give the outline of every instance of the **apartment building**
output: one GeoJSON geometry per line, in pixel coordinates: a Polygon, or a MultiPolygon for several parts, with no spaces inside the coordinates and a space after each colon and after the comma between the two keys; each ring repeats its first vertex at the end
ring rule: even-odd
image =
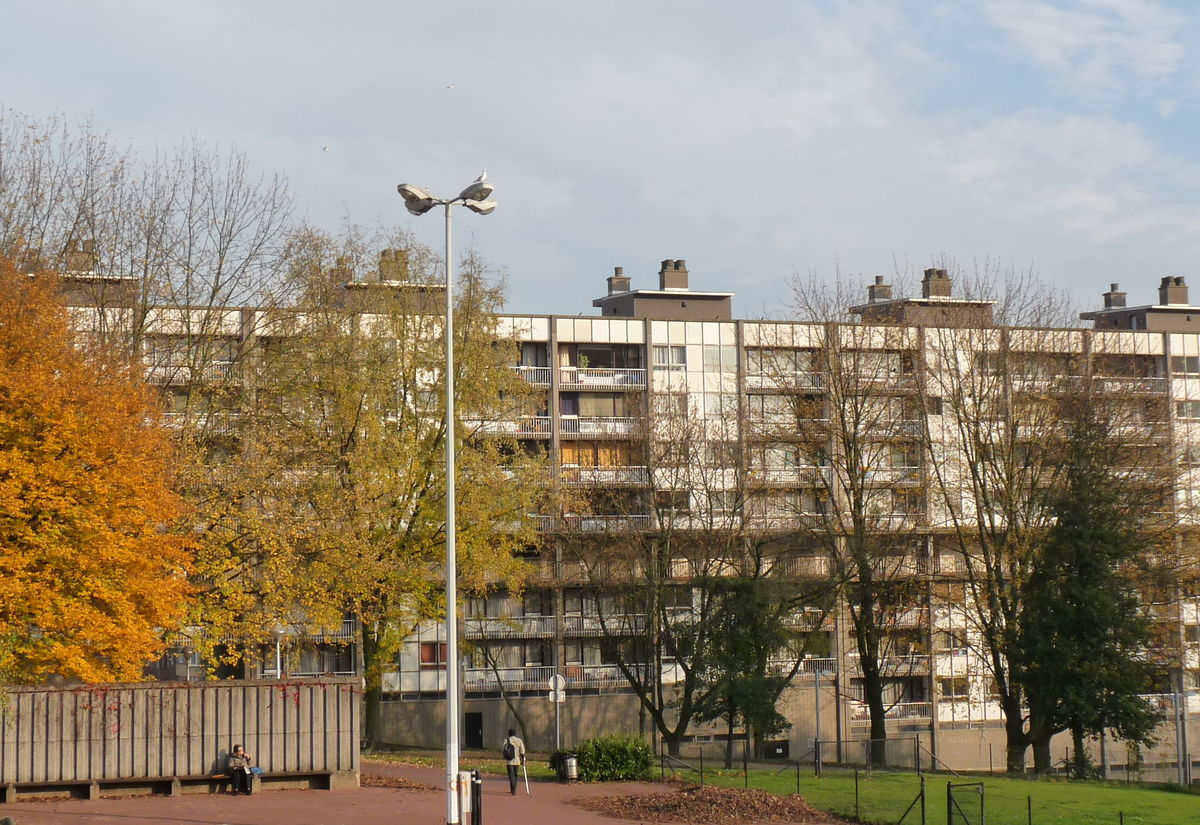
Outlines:
{"type": "MultiPolygon", "coordinates": [[[[855,515],[868,532],[891,534],[885,566],[905,599],[888,608],[879,653],[889,734],[953,738],[952,731],[998,730],[1003,717],[991,671],[964,595],[964,560],[954,528],[978,508],[967,464],[978,459],[954,422],[968,400],[984,418],[989,394],[1048,411],[1052,399],[1082,385],[1113,410],[1137,461],[1178,466],[1175,494],[1161,505],[1181,547],[1194,543],[1196,481],[1192,460],[1200,425],[1200,307],[1191,307],[1182,278],[1163,279],[1159,304],[1127,308],[1116,284],[1104,297],[1104,309],[1082,314],[1093,328],[1008,328],[994,322],[992,302],[956,298],[947,271],[926,270],[920,297],[893,297],[882,276],[869,286],[865,302],[850,309],[860,323],[800,323],[733,320],[730,294],[692,291],[685,261],[663,261],[656,289],[637,289],[618,267],[594,317],[512,316],[504,324],[521,343],[518,371],[545,394],[541,414],[512,424],[511,432],[550,453],[558,482],[588,489],[587,511],[542,515],[546,540],[534,580],[519,597],[501,592],[467,605],[463,633],[474,652],[465,667],[469,744],[484,744],[499,694],[544,698],[552,675],[561,675],[581,707],[614,700],[629,689],[612,627],[637,635],[653,617],[604,601],[602,581],[571,553],[585,535],[598,546],[627,547],[637,534],[673,532],[678,554],[669,567],[679,587],[679,611],[691,610],[687,587],[697,571],[687,540],[711,544],[713,532],[736,532],[772,547],[775,574],[807,581],[846,573],[823,534],[846,534],[855,515]],[[844,453],[848,427],[867,466],[847,469],[844,453]],[[840,411],[851,405],[868,409],[848,424],[840,411]],[[673,449],[691,466],[684,472],[668,458],[673,449]]],[[[849,607],[843,598],[831,610],[802,610],[796,625],[813,638],[795,670],[796,694],[817,688],[829,739],[864,738],[870,724],[849,607]]],[[[1156,682],[1163,694],[1192,694],[1188,713],[1200,713],[1200,598],[1183,582],[1150,605],[1163,643],[1156,682]]],[[[387,684],[398,703],[435,700],[443,688],[442,629],[429,624],[410,640],[387,684]]],[[[1031,451],[1051,436],[1055,413],[1042,411],[1010,424],[1031,451]]],[[[794,697],[794,749],[814,734],[813,701],[794,697]]],[[[680,678],[678,664],[668,660],[647,663],[666,685],[680,678]]],[[[695,741],[707,741],[714,732],[700,725],[695,741]]]]}
{"type": "MultiPolygon", "coordinates": [[[[1157,304],[1130,308],[1116,283],[1103,295],[1103,308],[1081,315],[1092,327],[1012,327],[996,322],[992,302],[955,297],[949,272],[927,269],[919,296],[895,297],[885,279],[876,276],[851,323],[736,320],[732,293],[694,290],[685,260],[664,260],[654,288],[639,288],[617,267],[593,316],[510,315],[499,326],[517,344],[515,370],[540,398],[531,414],[487,425],[550,457],[551,484],[579,493],[558,511],[534,514],[541,530],[529,585],[519,594],[497,591],[464,604],[466,745],[487,746],[509,723],[505,702],[517,702],[537,724],[548,723],[546,696],[553,676],[563,677],[573,731],[647,730],[629,686],[629,665],[667,689],[683,678],[679,662],[660,657],[638,662],[628,646],[656,618],[630,601],[622,585],[647,575],[633,548],[670,536],[660,575],[673,600],[669,613],[685,618],[696,609],[696,580],[732,568],[731,546],[760,548],[756,571],[821,593],[812,583],[846,580],[846,536],[873,536],[878,573],[895,584],[877,653],[890,735],[923,737],[930,747],[985,730],[997,742],[1002,713],[963,586],[966,563],[955,528],[981,509],[970,472],[987,448],[959,426],[962,420],[999,421],[994,404],[1029,410],[1006,425],[1022,450],[1035,451],[1056,428],[1056,398],[1082,386],[1116,412],[1129,450],[1173,469],[1174,492],[1160,507],[1173,526],[1174,553],[1191,560],[1200,482],[1200,306],[1191,306],[1183,278],[1163,278],[1157,304]]],[[[844,597],[829,603],[817,596],[792,617],[804,646],[797,661],[780,660],[797,684],[780,703],[795,724],[789,738],[796,753],[824,727],[824,739],[865,739],[869,717],[851,607],[844,597]]],[[[172,398],[176,389],[225,377],[261,332],[263,311],[250,307],[208,312],[204,326],[191,328],[184,309],[153,309],[144,339],[148,378],[172,398]],[[211,342],[198,364],[193,343],[198,334],[211,342]]],[[[384,675],[389,737],[402,742],[437,742],[446,670],[444,627],[427,622],[405,642],[394,669],[384,675]]],[[[1186,569],[1173,589],[1148,594],[1160,641],[1157,689],[1200,724],[1200,598],[1186,569]]],[[[291,665],[280,656],[280,640],[260,646],[238,675],[265,676],[355,672],[355,618],[347,616],[343,628],[289,644],[291,665]]],[[[124,285],[93,276],[74,279],[73,304],[94,308],[100,286],[108,309],[119,312],[135,300],[124,285]]],[[[160,674],[172,678],[199,678],[202,663],[180,650],[160,674]]],[[[346,285],[346,312],[355,312],[354,296],[372,284],[346,285]]],[[[386,277],[387,255],[376,288],[415,289],[386,277]]],[[[700,724],[692,738],[700,743],[720,734],[700,724]]],[[[961,765],[980,768],[978,752],[961,765]]]]}

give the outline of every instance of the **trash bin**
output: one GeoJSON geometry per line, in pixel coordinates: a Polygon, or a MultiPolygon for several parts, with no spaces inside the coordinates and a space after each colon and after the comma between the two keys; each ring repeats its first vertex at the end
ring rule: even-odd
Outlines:
{"type": "Polygon", "coordinates": [[[571,755],[564,758],[565,770],[565,777],[568,782],[575,782],[579,780],[578,769],[578,761],[576,756],[571,755]]]}

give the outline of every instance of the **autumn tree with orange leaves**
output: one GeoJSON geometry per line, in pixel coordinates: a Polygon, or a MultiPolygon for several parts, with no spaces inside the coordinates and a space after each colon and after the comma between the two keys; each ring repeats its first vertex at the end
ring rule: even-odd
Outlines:
{"type": "Polygon", "coordinates": [[[190,590],[186,578],[189,556],[185,541],[169,529],[182,510],[169,478],[173,445],[160,423],[157,404],[131,363],[91,350],[73,336],[66,309],[58,299],[52,277],[31,278],[0,258],[0,583],[0,680],[9,683],[39,683],[55,677],[89,682],[139,679],[143,665],[161,653],[163,631],[173,627],[187,606],[190,590]]]}

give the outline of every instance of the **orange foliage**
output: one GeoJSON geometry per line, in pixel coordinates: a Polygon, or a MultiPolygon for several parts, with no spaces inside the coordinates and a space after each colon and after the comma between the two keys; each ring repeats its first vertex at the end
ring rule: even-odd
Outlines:
{"type": "Polygon", "coordinates": [[[24,276],[8,261],[0,259],[0,680],[33,684],[54,676],[89,682],[139,679],[142,666],[160,653],[162,632],[178,623],[191,592],[187,581],[188,547],[170,528],[180,514],[181,501],[171,490],[170,469],[174,452],[169,435],[162,427],[157,404],[134,365],[74,346],[67,315],[49,279],[24,276]]]}

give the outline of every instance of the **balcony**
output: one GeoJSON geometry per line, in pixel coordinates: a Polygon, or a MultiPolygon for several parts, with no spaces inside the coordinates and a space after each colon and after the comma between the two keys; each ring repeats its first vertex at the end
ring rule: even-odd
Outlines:
{"type": "Polygon", "coordinates": [[[747,390],[770,389],[818,389],[823,388],[825,384],[823,374],[819,372],[782,372],[780,373],[753,373],[745,375],[745,386],[747,390]]]}
{"type": "MultiPolygon", "coordinates": [[[[549,690],[549,681],[555,674],[556,668],[545,666],[527,666],[523,667],[502,667],[495,670],[488,668],[466,668],[464,682],[465,690],[472,692],[497,691],[502,686],[507,691],[549,690]]],[[[568,664],[558,670],[566,680],[566,689],[603,688],[619,688],[628,686],[628,681],[617,665],[596,665],[568,664]]],[[[646,665],[632,665],[639,678],[646,676],[646,665]]]]}
{"type": "Polygon", "coordinates": [[[551,380],[551,367],[525,366],[513,366],[512,368],[515,372],[522,377],[523,380],[532,385],[549,387],[551,380]]]}
{"type": "Polygon", "coordinates": [[[466,638],[475,640],[484,639],[545,638],[553,636],[556,622],[555,616],[528,615],[530,616],[498,617],[467,617],[464,622],[464,633],[466,638]]]}
{"type": "Polygon", "coordinates": [[[598,616],[574,614],[563,616],[562,625],[564,635],[575,637],[592,637],[606,635],[621,635],[645,632],[646,620],[644,614],[622,614],[605,616],[603,624],[598,616]]]}
{"type": "Polygon", "coordinates": [[[641,427],[640,419],[632,417],[597,417],[564,416],[560,417],[560,433],[565,436],[584,436],[588,437],[603,436],[628,436],[637,433],[641,427]]]}
{"type": "Polygon", "coordinates": [[[561,471],[561,480],[566,483],[632,485],[647,484],[649,480],[648,469],[643,466],[614,466],[610,467],[590,466],[562,466],[561,471]]]}
{"type": "Polygon", "coordinates": [[[827,488],[831,481],[831,468],[818,466],[797,466],[795,467],[763,467],[751,468],[748,472],[748,480],[751,484],[792,486],[799,485],[813,485],[827,488]]]}
{"type": "Polygon", "coordinates": [[[588,532],[600,532],[645,530],[650,526],[651,520],[649,515],[639,514],[627,514],[625,515],[568,515],[560,517],[553,522],[553,527],[558,529],[588,532]]]}
{"type": "Polygon", "coordinates": [[[481,433],[493,435],[505,435],[517,437],[549,437],[551,428],[551,419],[547,416],[524,416],[519,418],[511,420],[471,422],[481,433]]]}
{"type": "MultiPolygon", "coordinates": [[[[898,656],[885,656],[880,658],[880,670],[883,675],[890,677],[917,675],[925,675],[930,673],[931,663],[930,655],[922,653],[912,653],[898,656]]],[[[858,652],[847,654],[847,660],[851,670],[856,673],[861,673],[858,652]]]]}
{"type": "Polygon", "coordinates": [[[868,484],[887,486],[905,486],[918,485],[922,483],[920,467],[893,467],[889,468],[871,469],[866,471],[864,479],[868,484]]]}
{"type": "Polygon", "coordinates": [[[145,382],[157,385],[186,385],[204,383],[217,383],[227,381],[236,375],[235,365],[231,362],[215,362],[197,366],[166,364],[150,364],[145,367],[145,382]]]}
{"type": "Polygon", "coordinates": [[[641,389],[646,387],[646,369],[610,368],[559,367],[559,386],[565,388],[612,389],[641,389]]]}
{"type": "Polygon", "coordinates": [[[1165,393],[1167,389],[1167,379],[1162,377],[1125,377],[1095,376],[1094,381],[1095,390],[1101,393],[1122,395],[1131,394],[1154,394],[1165,393]]]}
{"type": "MultiPolygon", "coordinates": [[[[932,702],[901,702],[885,707],[885,718],[890,721],[911,720],[929,721],[932,717],[932,702]]],[[[852,700],[850,704],[850,723],[865,723],[870,721],[869,707],[866,703],[852,700]]]]}

